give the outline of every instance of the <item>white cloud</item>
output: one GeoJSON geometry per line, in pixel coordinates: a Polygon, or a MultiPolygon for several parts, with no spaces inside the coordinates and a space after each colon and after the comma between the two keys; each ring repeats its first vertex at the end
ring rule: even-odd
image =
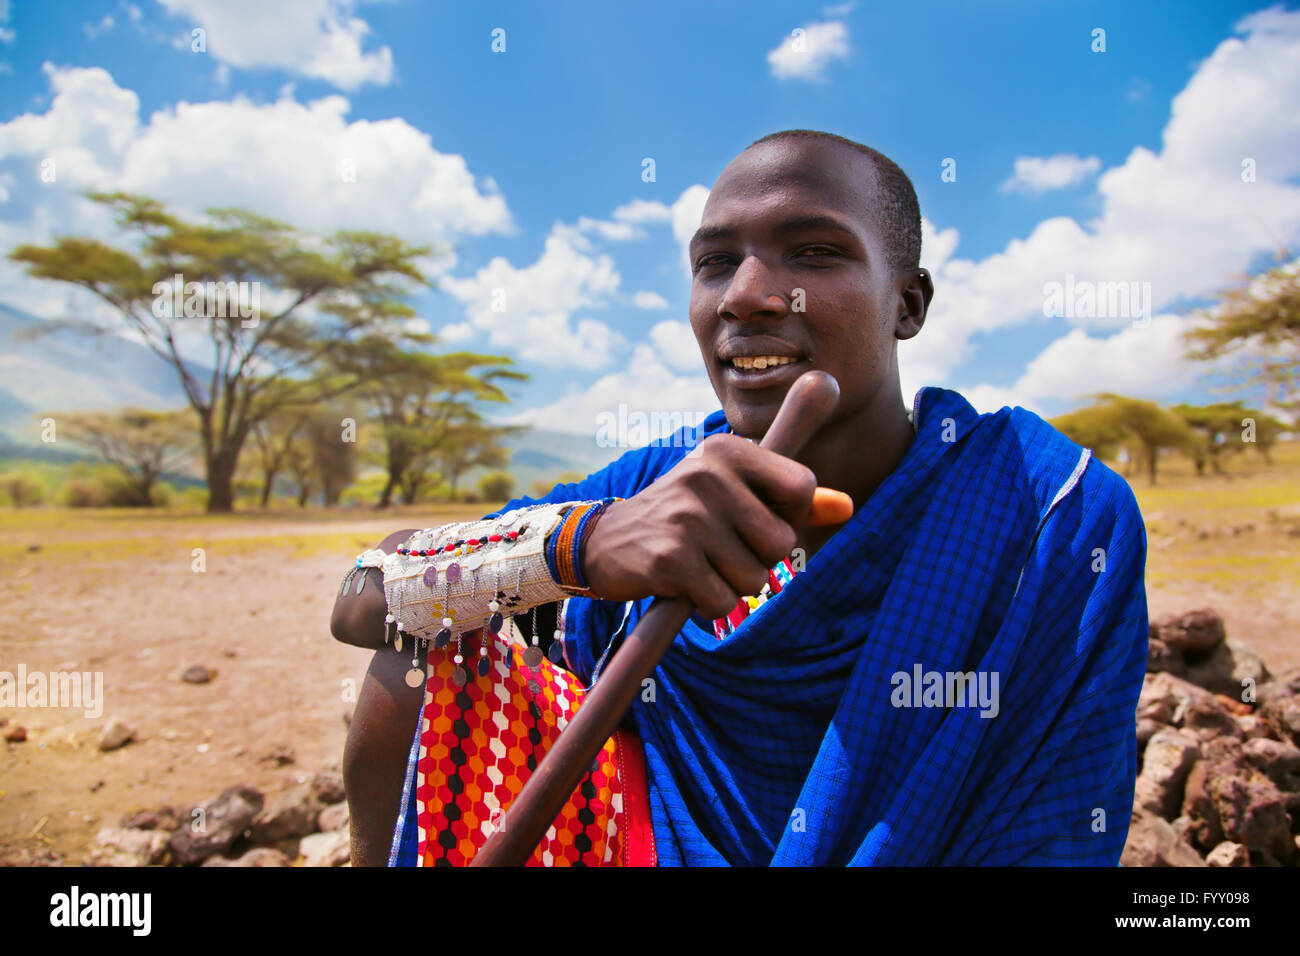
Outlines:
{"type": "Polygon", "coordinates": [[[1020,191],[1038,194],[1051,190],[1062,188],[1080,183],[1097,173],[1101,167],[1101,160],[1095,156],[1084,158],[1076,155],[1063,153],[1048,157],[1021,157],[1014,160],[1014,174],[999,187],[1003,192],[1020,191]]]}
{"type": "MultiPolygon", "coordinates": [[[[1123,164],[1103,172],[1096,184],[1101,214],[1083,225],[1066,216],[1042,220],[1026,237],[1013,240],[1002,251],[978,261],[949,256],[935,272],[936,295],[925,330],[900,346],[900,368],[905,385],[939,384],[971,357],[972,336],[1042,319],[1045,283],[1065,281],[1067,273],[1084,282],[1149,281],[1154,312],[1182,300],[1212,296],[1246,270],[1259,253],[1300,240],[1300,187],[1291,182],[1300,172],[1300,68],[1300,14],[1274,9],[1244,18],[1237,27],[1245,36],[1226,40],[1205,60],[1173,102],[1160,153],[1136,147],[1123,164]],[[1254,160],[1255,182],[1243,182],[1243,160],[1254,160]]],[[[1123,317],[1073,320],[1090,328],[1113,330],[1131,322],[1123,317]]]]}
{"type": "Polygon", "coordinates": [[[206,30],[207,53],[239,69],[273,68],[320,80],[350,91],[367,84],[387,85],[394,75],[392,51],[385,45],[366,53],[361,50],[370,28],[364,20],[352,15],[358,0],[295,0],[291,3],[269,3],[264,0],[157,0],[166,10],[206,30]]]}
{"type": "Polygon", "coordinates": [[[521,359],[544,364],[592,369],[609,365],[614,351],[623,343],[622,337],[605,323],[584,317],[571,324],[575,311],[604,304],[618,289],[621,277],[607,255],[589,256],[585,247],[574,242],[576,229],[557,223],[545,242],[544,251],[535,263],[520,269],[498,255],[471,278],[445,277],[440,287],[465,304],[469,323],[478,331],[486,333],[492,346],[518,349],[521,359]]]}
{"type": "Polygon", "coordinates": [[[463,341],[473,336],[474,332],[473,326],[468,323],[454,323],[443,326],[435,332],[441,342],[450,344],[463,341]]]}
{"type": "Polygon", "coordinates": [[[639,291],[634,293],[633,300],[635,307],[643,309],[652,310],[665,309],[669,307],[669,303],[660,295],[652,291],[639,291]]]}
{"type": "Polygon", "coordinates": [[[579,218],[577,228],[584,232],[595,232],[603,238],[612,241],[627,241],[644,238],[646,234],[630,223],[622,222],[612,222],[583,216],[579,218]]]}
{"type": "Polygon", "coordinates": [[[97,25],[88,22],[82,25],[83,33],[90,39],[95,39],[101,34],[110,31],[116,23],[111,15],[106,14],[97,25]]]}
{"type": "MultiPolygon", "coordinates": [[[[522,412],[508,421],[536,427],[595,437],[602,416],[619,415],[621,405],[626,413],[641,412],[650,415],[653,421],[680,415],[683,422],[690,415],[690,424],[697,424],[706,415],[720,407],[706,375],[686,376],[674,374],[650,345],[642,343],[636,346],[625,369],[602,377],[585,389],[573,387],[561,398],[551,404],[522,412]]],[[[649,434],[650,439],[662,436],[649,434]]]]}
{"type": "Polygon", "coordinates": [[[1108,336],[1093,336],[1077,327],[1054,341],[1027,363],[1022,373],[1011,386],[980,385],[961,391],[979,411],[995,411],[1005,405],[1021,405],[1040,414],[1084,404],[1091,396],[1105,391],[1157,400],[1166,398],[1195,386],[1204,377],[1225,371],[1233,365],[1231,357],[1211,363],[1194,362],[1186,358],[1183,334],[1205,320],[1199,313],[1180,315],[1166,313],[1155,315],[1147,326],[1132,326],[1108,336]]]}
{"type": "Polygon", "coordinates": [[[836,20],[812,23],[800,28],[800,34],[786,37],[777,48],[768,52],[766,56],[772,75],[778,79],[821,80],[827,66],[835,60],[848,58],[850,52],[848,40],[848,29],[844,23],[836,20]]]}
{"type": "Polygon", "coordinates": [[[672,209],[660,202],[638,199],[616,208],[613,213],[613,217],[616,221],[637,224],[649,222],[666,222],[672,219],[672,209]]]}
{"type": "Polygon", "coordinates": [[[703,367],[703,361],[698,343],[689,323],[667,320],[657,324],[651,328],[649,335],[660,356],[667,365],[678,371],[700,372],[703,367]]]}
{"type": "MultiPolygon", "coordinates": [[[[82,197],[83,189],[125,190],[156,197],[181,216],[197,216],[207,207],[242,206],[316,234],[349,228],[391,232],[413,242],[443,248],[459,236],[510,230],[510,216],[502,196],[481,194],[462,156],[435,151],[427,135],[400,120],[347,122],[348,100],[336,94],[305,105],[286,98],[260,106],[238,97],[230,102],[182,103],[157,111],[142,125],[136,94],[120,88],[103,68],[56,68],[46,63],[45,71],[54,97],[44,113],[20,115],[0,126],[0,158],[19,157],[32,177],[16,184],[16,189],[36,191],[38,197],[25,220],[0,221],[0,246],[7,249],[23,242],[46,244],[56,235],[80,235],[117,242],[120,236],[107,209],[82,197]],[[57,181],[45,184],[35,176],[42,160],[53,159],[57,181]],[[345,158],[355,164],[356,182],[345,182],[340,169],[345,158]]],[[[91,295],[27,276],[21,265],[0,258],[0,300],[41,317],[73,315],[111,319],[112,313],[91,295]]],[[[455,266],[454,255],[421,257],[419,264],[432,276],[455,266]]]]}
{"type": "Polygon", "coordinates": [[[10,16],[10,0],[0,0],[0,43],[12,44],[17,36],[15,31],[7,27],[10,16]]]}
{"type": "Polygon", "coordinates": [[[691,265],[689,255],[689,244],[692,237],[701,224],[703,211],[710,192],[707,187],[697,184],[685,189],[671,207],[672,234],[678,245],[680,258],[684,274],[689,283],[692,278],[691,265]]]}

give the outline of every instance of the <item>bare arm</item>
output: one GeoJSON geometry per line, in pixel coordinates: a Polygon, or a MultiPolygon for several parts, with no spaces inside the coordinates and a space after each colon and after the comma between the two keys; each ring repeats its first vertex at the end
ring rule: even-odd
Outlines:
{"type": "Polygon", "coordinates": [[[411,662],[407,657],[387,651],[377,651],[374,656],[360,692],[345,747],[342,770],[350,813],[351,856],[353,866],[386,866],[400,807],[408,754],[411,747],[424,687],[411,688],[404,679],[411,662]]]}
{"type": "MultiPolygon", "coordinates": [[[[346,594],[337,595],[331,618],[330,628],[335,640],[359,647],[375,649],[384,647],[385,626],[384,622],[387,611],[382,572],[376,568],[367,568],[358,573],[367,575],[361,595],[355,593],[356,576],[346,594]]],[[[382,551],[391,552],[418,529],[405,529],[390,534],[378,546],[382,551]]]]}

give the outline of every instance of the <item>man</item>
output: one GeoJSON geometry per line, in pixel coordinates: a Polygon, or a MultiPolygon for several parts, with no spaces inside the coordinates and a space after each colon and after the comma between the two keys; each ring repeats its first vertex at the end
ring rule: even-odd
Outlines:
{"type": "MultiPolygon", "coordinates": [[[[874,150],[830,134],[795,129],[762,138],[732,161],[714,184],[691,245],[691,325],[723,410],[672,441],[633,451],[581,483],[556,487],[543,503],[615,497],[582,545],[580,564],[593,597],[569,598],[558,634],[565,666],[586,684],[657,595],[686,595],[697,608],[628,717],[643,743],[656,860],[669,864],[1116,864],[1126,837],[1136,772],[1135,706],[1146,664],[1145,534],[1126,482],[1036,417],[1020,409],[980,416],[955,392],[930,387],[918,393],[910,420],[898,380],[897,343],[921,331],[934,290],[920,263],[920,215],[912,185],[900,168],[874,150]],[[829,372],[840,384],[840,404],[795,462],[757,447],[793,381],[811,368],[829,372]],[[844,526],[814,529],[804,521],[817,484],[849,493],[857,510],[844,526]]],[[[422,696],[400,682],[410,662],[381,649],[362,690],[345,760],[357,864],[382,863],[411,808],[412,738],[422,696]]],[[[338,639],[377,647],[382,600],[365,610],[341,600],[332,626],[338,639]]],[[[411,536],[403,530],[380,544],[386,552],[411,536]]]]}

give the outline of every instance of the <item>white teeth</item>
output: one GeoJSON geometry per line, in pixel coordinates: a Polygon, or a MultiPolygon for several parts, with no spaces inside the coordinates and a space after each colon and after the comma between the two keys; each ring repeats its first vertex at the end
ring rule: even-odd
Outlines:
{"type": "Polygon", "coordinates": [[[785,356],[749,356],[745,357],[737,357],[732,360],[733,367],[746,370],[750,369],[761,370],[771,367],[793,363],[797,361],[795,357],[785,356]]]}

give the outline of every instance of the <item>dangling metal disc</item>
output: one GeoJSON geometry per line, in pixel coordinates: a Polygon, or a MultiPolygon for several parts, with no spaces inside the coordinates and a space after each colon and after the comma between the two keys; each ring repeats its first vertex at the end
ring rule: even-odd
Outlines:
{"type": "Polygon", "coordinates": [[[415,688],[421,686],[424,682],[425,678],[424,671],[418,668],[411,668],[406,675],[406,682],[410,687],[415,688]]]}
{"type": "Polygon", "coordinates": [[[543,658],[543,654],[539,646],[530,646],[524,652],[523,657],[525,665],[530,668],[534,669],[540,666],[543,658]]]}

